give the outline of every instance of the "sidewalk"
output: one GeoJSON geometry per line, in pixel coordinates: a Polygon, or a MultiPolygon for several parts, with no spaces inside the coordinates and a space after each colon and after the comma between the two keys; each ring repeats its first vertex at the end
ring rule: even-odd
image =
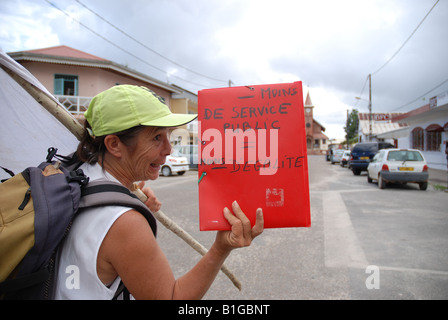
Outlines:
{"type": "Polygon", "coordinates": [[[448,174],[446,170],[440,170],[428,168],[429,176],[429,184],[434,185],[441,185],[447,188],[448,174]]]}

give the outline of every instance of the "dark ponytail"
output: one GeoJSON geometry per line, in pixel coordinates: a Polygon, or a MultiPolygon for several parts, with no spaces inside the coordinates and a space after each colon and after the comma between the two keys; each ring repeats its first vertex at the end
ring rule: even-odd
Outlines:
{"type": "MultiPolygon", "coordinates": [[[[104,143],[104,140],[107,135],[99,137],[96,137],[90,134],[91,130],[91,127],[87,120],[84,124],[84,132],[77,149],[76,153],[80,161],[92,164],[96,164],[99,160],[104,161],[104,157],[107,149],[104,143]]],[[[113,135],[116,135],[126,146],[133,147],[136,136],[146,127],[140,125],[121,132],[113,133],[113,135]]]]}

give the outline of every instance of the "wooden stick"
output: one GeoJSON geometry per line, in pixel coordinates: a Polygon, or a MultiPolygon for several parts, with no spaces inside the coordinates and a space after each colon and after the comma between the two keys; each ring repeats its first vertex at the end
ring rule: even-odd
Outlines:
{"type": "MultiPolygon", "coordinates": [[[[7,68],[2,66],[3,69],[17,82],[39,103],[51,114],[59,121],[79,140],[81,139],[84,131],[83,126],[63,107],[56,101],[27,81],[7,68]]],[[[160,210],[154,214],[157,220],[168,229],[177,235],[195,250],[203,256],[208,250],[160,210]]],[[[241,284],[232,272],[224,265],[220,269],[232,282],[241,292],[241,284]]],[[[137,186],[137,190],[133,190],[137,195],[141,201],[146,202],[146,196],[137,186]]]]}

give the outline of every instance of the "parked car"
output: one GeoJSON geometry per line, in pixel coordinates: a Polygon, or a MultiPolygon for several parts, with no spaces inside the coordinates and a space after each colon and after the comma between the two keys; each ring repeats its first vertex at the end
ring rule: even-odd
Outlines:
{"type": "Polygon", "coordinates": [[[180,145],[178,146],[174,146],[173,149],[178,152],[176,153],[180,156],[186,157],[189,161],[189,168],[192,169],[197,169],[198,167],[198,145],[180,145]]]}
{"type": "Polygon", "coordinates": [[[351,154],[350,150],[344,150],[344,152],[341,159],[340,165],[343,167],[348,164],[348,163],[350,159],[351,154]]]}
{"type": "Polygon", "coordinates": [[[350,163],[350,167],[354,175],[360,175],[361,171],[366,171],[369,163],[374,156],[379,150],[389,148],[394,148],[393,144],[382,142],[369,142],[367,143],[359,143],[355,145],[351,151],[350,163]]]}
{"type": "Polygon", "coordinates": [[[161,166],[160,171],[161,172],[163,176],[169,176],[173,174],[173,173],[177,173],[178,175],[182,175],[187,171],[189,170],[189,163],[187,158],[182,156],[178,156],[178,151],[175,150],[172,154],[166,157],[166,159],[165,163],[161,166]]]}
{"type": "Polygon", "coordinates": [[[428,183],[428,167],[424,157],[420,151],[415,149],[385,149],[379,151],[368,165],[367,172],[367,179],[370,184],[374,180],[378,180],[378,185],[380,189],[384,189],[387,183],[418,183],[421,190],[426,190],[428,183]]]}
{"type": "Polygon", "coordinates": [[[330,158],[331,164],[333,164],[341,162],[342,156],[343,155],[345,150],[341,149],[337,149],[333,151],[333,153],[330,158]]]}

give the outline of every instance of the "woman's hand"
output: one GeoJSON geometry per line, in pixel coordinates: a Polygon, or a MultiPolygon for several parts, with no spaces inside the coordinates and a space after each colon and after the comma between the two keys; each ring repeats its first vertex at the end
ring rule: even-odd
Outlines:
{"type": "Polygon", "coordinates": [[[143,187],[145,186],[145,182],[143,181],[138,183],[138,186],[145,195],[149,198],[145,201],[145,205],[149,208],[151,212],[156,212],[160,210],[162,204],[161,203],[157,198],[153,192],[149,187],[143,187]]]}
{"type": "Polygon", "coordinates": [[[215,244],[220,246],[223,250],[227,250],[229,251],[233,249],[242,247],[249,246],[255,237],[256,237],[262,233],[264,229],[264,222],[262,209],[258,208],[256,212],[256,221],[254,227],[251,227],[250,221],[241,209],[235,200],[232,204],[233,215],[227,207],[222,211],[225,217],[232,227],[231,226],[231,231],[218,231],[215,244]]]}

